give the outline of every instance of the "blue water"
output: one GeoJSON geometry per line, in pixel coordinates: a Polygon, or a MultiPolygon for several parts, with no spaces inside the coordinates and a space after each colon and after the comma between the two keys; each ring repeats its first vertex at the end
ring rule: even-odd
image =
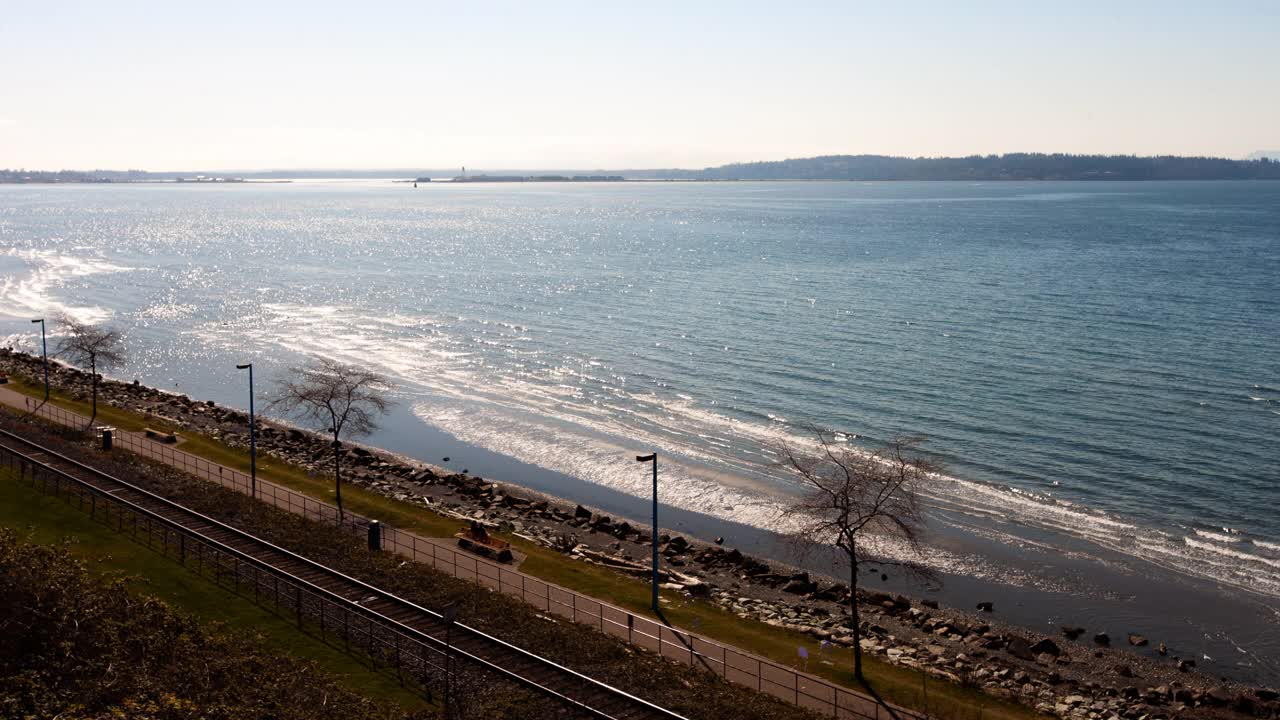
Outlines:
{"type": "MultiPolygon", "coordinates": [[[[369,364],[395,379],[401,408],[462,441],[638,497],[649,492],[630,455],[655,448],[663,457],[664,502],[709,515],[767,527],[790,486],[771,466],[770,444],[802,438],[805,422],[837,429],[867,448],[897,434],[923,434],[949,470],[928,492],[942,523],[981,518],[988,534],[1056,533],[1273,600],[1280,597],[1280,183],[787,183],[410,186],[378,181],[274,185],[0,187],[0,335],[31,348],[28,317],[62,311],[127,328],[132,361],[114,375],[244,405],[233,363],[254,360],[265,379],[309,353],[369,364]]],[[[982,564],[940,548],[930,559],[941,568],[978,571],[982,564]]]]}

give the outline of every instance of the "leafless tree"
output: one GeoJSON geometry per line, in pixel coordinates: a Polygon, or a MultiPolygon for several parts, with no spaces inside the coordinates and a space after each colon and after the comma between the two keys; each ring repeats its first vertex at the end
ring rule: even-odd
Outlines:
{"type": "Polygon", "coordinates": [[[342,438],[367,435],[377,428],[377,418],[386,412],[392,403],[386,396],[392,387],[384,377],[374,372],[326,358],[319,358],[303,366],[290,368],[288,375],[280,382],[268,407],[294,417],[312,427],[333,435],[336,501],[341,519],[342,509],[340,463],[342,438]]]}
{"type": "Polygon", "coordinates": [[[76,365],[83,367],[87,366],[91,374],[92,400],[92,411],[89,425],[91,428],[96,418],[96,404],[99,379],[98,370],[99,366],[107,367],[124,365],[126,358],[121,330],[84,323],[64,314],[58,320],[68,333],[60,342],[53,356],[64,358],[76,365]]]}
{"type": "Polygon", "coordinates": [[[918,561],[922,558],[920,538],[924,523],[917,490],[930,476],[940,470],[940,465],[918,455],[919,438],[896,438],[874,452],[860,451],[837,439],[833,433],[811,428],[817,440],[816,447],[800,447],[786,442],[777,448],[781,465],[799,480],[806,491],[797,503],[781,512],[789,540],[803,553],[834,545],[839,551],[839,564],[848,566],[855,677],[863,681],[860,621],[857,600],[859,570],[864,563],[895,565],[922,579],[934,579],[934,574],[918,561]],[[905,559],[869,555],[870,545],[890,539],[906,547],[905,559]]]}

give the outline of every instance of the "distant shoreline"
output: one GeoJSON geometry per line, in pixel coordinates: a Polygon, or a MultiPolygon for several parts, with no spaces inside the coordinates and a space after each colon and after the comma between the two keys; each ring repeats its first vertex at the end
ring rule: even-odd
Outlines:
{"type": "Polygon", "coordinates": [[[1280,178],[1020,178],[874,179],[802,178],[625,178],[603,181],[545,180],[524,179],[520,180],[465,180],[442,179],[429,181],[395,178],[290,178],[226,181],[126,180],[39,180],[24,181],[0,179],[0,185],[30,185],[51,186],[94,185],[201,186],[290,184],[315,180],[359,181],[386,180],[396,184],[451,185],[479,185],[564,184],[587,185],[650,184],[674,183],[687,184],[732,183],[1018,183],[1076,182],[1081,183],[1158,182],[1163,183],[1204,182],[1277,182],[1280,178]]]}
{"type": "Polygon", "coordinates": [[[757,181],[849,181],[872,182],[913,181],[1103,181],[1280,179],[1280,161],[1266,156],[1241,160],[1213,157],[1109,155],[1081,155],[1061,153],[1009,153],[1001,155],[974,155],[959,157],[912,157],[877,155],[829,155],[771,161],[736,163],[698,169],[668,168],[635,168],[611,170],[531,169],[463,169],[406,167],[371,170],[348,169],[186,170],[155,172],[140,170],[70,170],[52,171],[0,169],[0,183],[73,182],[171,181],[175,178],[193,178],[205,182],[258,182],[272,180],[337,179],[407,179],[450,178],[462,182],[757,181]]]}

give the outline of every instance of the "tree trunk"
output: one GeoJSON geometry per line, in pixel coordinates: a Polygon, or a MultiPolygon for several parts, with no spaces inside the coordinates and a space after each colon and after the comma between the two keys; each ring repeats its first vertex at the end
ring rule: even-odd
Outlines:
{"type": "Polygon", "coordinates": [[[853,631],[854,671],[855,678],[861,682],[865,682],[862,671],[862,664],[861,633],[857,593],[857,562],[851,562],[850,589],[850,607],[853,631]]]}
{"type": "Polygon", "coordinates": [[[96,355],[90,355],[91,365],[91,386],[92,406],[91,417],[89,427],[92,428],[96,417],[96,408],[97,386],[98,383],[96,369],[96,355]]]}
{"type": "Polygon", "coordinates": [[[335,470],[335,483],[336,502],[338,509],[340,522],[344,519],[341,492],[340,461],[340,444],[337,433],[335,433],[333,442],[335,470]]]}

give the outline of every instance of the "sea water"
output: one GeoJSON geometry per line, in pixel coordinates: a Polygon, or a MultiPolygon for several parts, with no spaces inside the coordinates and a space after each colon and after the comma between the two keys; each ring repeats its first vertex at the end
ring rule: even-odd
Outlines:
{"type": "MultiPolygon", "coordinates": [[[[0,186],[0,338],[33,349],[30,318],[61,312],[127,329],[130,363],[112,375],[242,406],[247,404],[234,363],[255,361],[264,391],[281,370],[318,354],[372,367],[394,380],[402,425],[417,420],[447,436],[627,496],[647,498],[649,477],[636,469],[635,452],[660,453],[663,504],[709,517],[768,528],[796,486],[774,464],[778,442],[805,442],[812,424],[866,449],[901,435],[918,435],[948,470],[927,489],[932,522],[988,535],[1117,554],[1258,598],[1274,608],[1280,598],[1280,182],[427,184],[368,181],[245,185],[0,186]]],[[[981,573],[990,563],[938,545],[928,560],[949,572],[981,573]]],[[[1035,582],[1012,572],[987,573],[1001,583],[1035,582]]]]}

